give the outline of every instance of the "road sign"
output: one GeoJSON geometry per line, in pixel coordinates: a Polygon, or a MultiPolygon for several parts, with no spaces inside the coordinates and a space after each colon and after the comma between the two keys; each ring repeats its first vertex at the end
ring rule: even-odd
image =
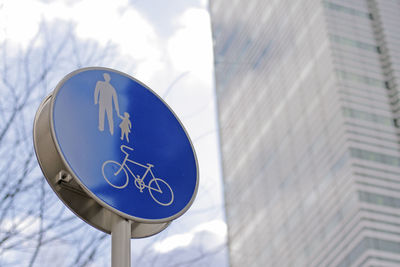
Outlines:
{"type": "Polygon", "coordinates": [[[159,231],[166,227],[165,223],[169,222],[183,214],[192,204],[198,188],[198,166],[193,146],[182,124],[167,104],[148,87],[126,74],[107,68],[94,67],[77,70],[68,75],[59,83],[54,92],[42,105],[35,121],[35,129],[47,121],[41,117],[49,117],[49,132],[56,152],[44,152],[43,144],[49,143],[47,135],[34,130],[35,145],[39,162],[46,177],[53,188],[63,201],[82,218],[103,231],[110,232],[109,227],[104,224],[94,223],[90,214],[99,207],[95,205],[87,211],[73,201],[66,191],[59,190],[58,185],[62,185],[72,192],[81,190],[102,207],[126,219],[141,223],[160,224],[159,231]],[[47,153],[60,158],[60,168],[49,167],[51,160],[47,153]],[[55,173],[58,178],[53,178],[55,173]]]}

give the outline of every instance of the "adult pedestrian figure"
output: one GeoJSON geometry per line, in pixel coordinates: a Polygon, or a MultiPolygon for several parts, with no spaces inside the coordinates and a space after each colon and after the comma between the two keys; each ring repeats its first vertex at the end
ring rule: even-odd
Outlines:
{"type": "Polygon", "coordinates": [[[99,127],[98,125],[100,131],[104,131],[104,116],[106,112],[109,128],[109,129],[112,136],[114,131],[113,112],[113,102],[118,116],[120,117],[119,107],[117,94],[115,89],[110,83],[111,79],[109,73],[104,73],[103,76],[105,81],[97,81],[94,94],[94,103],[99,105],[99,127]]]}

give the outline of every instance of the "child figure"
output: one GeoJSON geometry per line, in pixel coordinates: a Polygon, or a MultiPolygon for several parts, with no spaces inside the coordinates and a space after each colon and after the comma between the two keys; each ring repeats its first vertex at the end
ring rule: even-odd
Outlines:
{"type": "Polygon", "coordinates": [[[130,115],[126,112],[124,112],[124,117],[120,116],[120,117],[122,120],[122,121],[119,126],[121,129],[121,138],[119,139],[123,140],[125,135],[127,142],[129,142],[129,138],[128,136],[131,131],[132,124],[131,123],[129,119],[130,115]]]}

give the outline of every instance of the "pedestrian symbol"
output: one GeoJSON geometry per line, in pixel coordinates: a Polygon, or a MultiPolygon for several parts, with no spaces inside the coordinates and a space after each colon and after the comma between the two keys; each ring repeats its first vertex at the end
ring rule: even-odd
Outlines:
{"type": "Polygon", "coordinates": [[[119,126],[121,129],[121,135],[120,139],[123,140],[125,136],[128,143],[129,141],[129,136],[128,136],[131,130],[132,126],[131,122],[129,118],[130,117],[129,113],[125,112],[124,113],[124,117],[120,116],[120,117],[122,120],[122,121],[119,126]]]}
{"type": "Polygon", "coordinates": [[[98,116],[99,125],[98,127],[100,131],[104,131],[104,117],[106,113],[109,127],[110,134],[113,135],[114,131],[113,106],[115,107],[115,110],[118,116],[122,121],[119,125],[121,129],[121,141],[125,137],[127,142],[129,142],[129,134],[131,130],[132,125],[129,118],[130,116],[128,112],[124,112],[124,116],[120,116],[118,101],[118,95],[114,87],[110,83],[111,79],[109,73],[103,73],[104,81],[98,81],[95,88],[94,95],[94,103],[99,106],[99,118],[98,116]]]}
{"type": "Polygon", "coordinates": [[[95,104],[99,106],[99,125],[98,127],[100,131],[104,131],[104,116],[106,112],[109,128],[111,134],[112,136],[114,131],[113,114],[113,103],[118,116],[120,116],[119,113],[118,97],[115,89],[110,83],[110,75],[106,73],[103,74],[105,81],[97,81],[94,94],[95,104]]]}

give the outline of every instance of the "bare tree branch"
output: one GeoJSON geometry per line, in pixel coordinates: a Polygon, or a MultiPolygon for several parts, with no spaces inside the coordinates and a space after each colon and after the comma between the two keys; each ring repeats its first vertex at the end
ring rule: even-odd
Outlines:
{"type": "Polygon", "coordinates": [[[5,265],[9,262],[15,262],[14,255],[23,254],[26,261],[25,266],[40,266],[47,256],[44,252],[52,249],[52,244],[63,244],[68,245],[73,249],[67,250],[69,262],[64,263],[76,266],[86,266],[95,259],[101,244],[105,239],[105,234],[101,233],[91,234],[85,246],[80,246],[81,241],[72,237],[87,227],[85,223],[79,219],[62,205],[45,181],[36,162],[32,145],[32,121],[37,107],[44,97],[51,92],[58,81],[63,76],[74,69],[90,65],[97,65],[112,62],[112,46],[101,47],[92,41],[85,41],[77,39],[74,33],[74,27],[71,23],[59,22],[50,25],[46,21],[42,21],[36,34],[25,47],[21,46],[17,47],[5,41],[0,44],[2,61],[0,65],[0,155],[1,159],[0,164],[0,266],[5,265]]]}

